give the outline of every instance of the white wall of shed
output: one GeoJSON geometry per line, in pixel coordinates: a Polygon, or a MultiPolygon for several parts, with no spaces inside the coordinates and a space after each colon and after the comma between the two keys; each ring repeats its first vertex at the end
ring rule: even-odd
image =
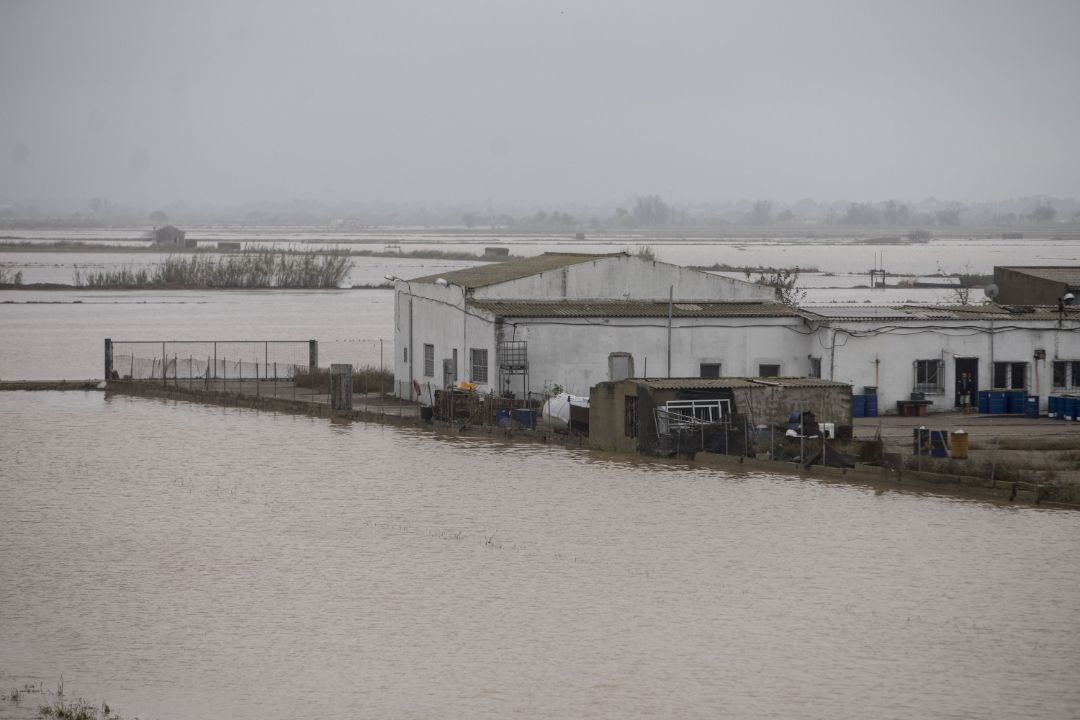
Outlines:
{"type": "Polygon", "coordinates": [[[614,351],[633,354],[635,377],[699,377],[701,363],[722,363],[722,374],[732,376],[757,376],[760,363],[779,364],[783,375],[803,376],[809,373],[808,347],[811,339],[801,318],[679,318],[674,320],[671,335],[671,372],[667,367],[668,332],[665,319],[560,319],[555,323],[540,319],[507,318],[506,322],[516,324],[516,339],[528,341],[531,386],[536,393],[557,383],[572,394],[587,396],[592,385],[608,380],[608,355],[614,351]]]}

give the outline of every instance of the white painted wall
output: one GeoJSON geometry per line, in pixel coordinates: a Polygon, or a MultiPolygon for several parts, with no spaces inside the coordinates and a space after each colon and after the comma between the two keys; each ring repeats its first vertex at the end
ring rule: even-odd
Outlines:
{"type": "MultiPolygon", "coordinates": [[[[863,392],[863,386],[874,385],[878,387],[879,412],[895,412],[896,402],[909,399],[914,385],[914,360],[944,359],[944,394],[927,396],[934,404],[929,411],[955,410],[955,358],[974,357],[979,359],[978,390],[990,389],[993,379],[993,362],[1029,362],[1030,393],[1039,395],[1041,406],[1045,411],[1047,398],[1051,394],[1052,364],[1055,359],[1070,360],[1080,358],[1080,335],[1076,331],[1078,323],[1066,323],[1065,329],[1059,330],[1052,321],[1011,321],[1008,329],[990,334],[990,323],[986,321],[933,322],[940,330],[915,333],[913,329],[931,324],[924,321],[916,323],[894,323],[901,331],[873,335],[869,337],[852,337],[838,331],[835,357],[830,375],[830,349],[823,350],[823,376],[852,384],[856,394],[863,392]],[[1034,360],[1035,349],[1045,349],[1045,360],[1034,360]]],[[[864,332],[885,325],[881,323],[853,322],[833,322],[835,328],[864,332]]],[[[820,345],[831,348],[833,328],[822,328],[816,335],[820,345]]]]}
{"type": "Polygon", "coordinates": [[[809,370],[808,352],[809,340],[805,324],[801,318],[674,319],[671,336],[672,371],[667,370],[667,320],[613,318],[607,321],[575,319],[553,323],[545,320],[508,318],[507,322],[516,324],[516,339],[528,341],[531,386],[534,393],[556,383],[575,395],[587,395],[591,386],[608,379],[608,355],[613,352],[627,352],[633,354],[635,375],[639,377],[699,377],[701,362],[721,362],[724,375],[756,376],[760,363],[778,364],[785,375],[806,375],[809,370]]]}
{"type": "Polygon", "coordinates": [[[667,300],[673,285],[675,300],[776,300],[771,288],[662,262],[646,260],[635,256],[612,256],[574,265],[512,281],[475,289],[474,296],[478,299],[606,299],[667,300]]]}
{"type": "Polygon", "coordinates": [[[427,401],[429,391],[443,386],[443,359],[451,359],[457,350],[457,380],[470,380],[470,348],[488,349],[489,382],[483,386],[485,390],[497,380],[495,360],[494,318],[488,313],[471,308],[465,311],[463,288],[455,285],[443,286],[427,283],[412,283],[398,279],[395,283],[395,330],[394,341],[395,355],[394,374],[398,392],[408,399],[415,399],[415,390],[410,378],[421,384],[421,399],[427,401]],[[434,345],[434,366],[432,375],[427,374],[424,362],[424,344],[434,345]],[[411,345],[410,362],[405,361],[405,349],[411,345]],[[410,341],[410,303],[412,308],[410,341]]]}

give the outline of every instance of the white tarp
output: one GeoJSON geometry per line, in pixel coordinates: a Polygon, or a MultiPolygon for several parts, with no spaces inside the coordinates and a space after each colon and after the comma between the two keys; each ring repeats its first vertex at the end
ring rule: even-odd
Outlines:
{"type": "Polygon", "coordinates": [[[541,419],[548,426],[558,429],[565,429],[569,427],[570,419],[570,405],[589,408],[589,398],[571,395],[567,393],[563,393],[554,396],[547,400],[542,408],[541,419]]]}

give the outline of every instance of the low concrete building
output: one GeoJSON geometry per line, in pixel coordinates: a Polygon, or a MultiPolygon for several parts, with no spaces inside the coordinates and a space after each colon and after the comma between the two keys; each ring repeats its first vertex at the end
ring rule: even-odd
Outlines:
{"type": "Polygon", "coordinates": [[[522,395],[556,384],[576,395],[587,395],[590,385],[607,379],[608,354],[622,350],[636,353],[638,361],[659,369],[666,361],[669,334],[673,339],[673,367],[699,368],[688,356],[690,349],[675,346],[675,332],[667,333],[669,304],[674,314],[671,325],[702,324],[731,313],[739,323],[739,316],[776,315],[788,323],[804,322],[787,307],[773,302],[772,288],[622,253],[599,255],[552,253],[407,280],[395,280],[395,375],[399,387],[408,387],[413,394],[417,384],[443,387],[461,381],[471,382],[483,391],[512,392],[522,395]],[[604,333],[605,327],[622,328],[604,333]]]}
{"type": "Polygon", "coordinates": [[[419,385],[425,398],[428,390],[468,380],[482,392],[534,397],[556,386],[575,395],[587,395],[595,384],[630,377],[801,377],[833,381],[854,387],[861,394],[867,385],[876,388],[879,412],[896,412],[896,404],[920,393],[933,411],[956,409],[961,399],[957,382],[966,372],[973,392],[992,388],[1022,390],[1039,397],[1042,408],[1051,392],[1080,391],[1080,307],[1009,305],[871,307],[863,305],[794,308],[774,301],[772,288],[619,253],[608,255],[550,254],[395,282],[395,376],[413,398],[419,385]]]}
{"type": "Polygon", "coordinates": [[[993,305],[968,306],[816,307],[802,311],[817,317],[814,343],[823,357],[823,377],[852,384],[858,394],[868,385],[877,388],[879,412],[895,412],[897,402],[908,400],[912,393],[921,393],[931,402],[930,411],[953,410],[960,406],[958,379],[966,372],[971,380],[971,390],[1014,389],[1038,396],[1044,409],[1049,394],[1080,389],[1080,309],[1059,311],[1056,307],[993,305]]]}
{"type": "Polygon", "coordinates": [[[665,430],[663,417],[658,423],[657,410],[684,413],[702,420],[720,421],[728,417],[741,416],[749,426],[782,427],[793,412],[815,413],[816,421],[850,426],[852,419],[852,388],[848,384],[808,378],[721,378],[630,379],[599,383],[592,388],[590,395],[589,442],[592,449],[618,452],[651,454],[665,430]]]}
{"type": "Polygon", "coordinates": [[[1070,266],[1000,266],[994,268],[994,283],[998,289],[996,302],[1009,305],[1036,305],[1055,306],[1068,293],[1075,294],[1080,305],[1080,267],[1070,266]]]}

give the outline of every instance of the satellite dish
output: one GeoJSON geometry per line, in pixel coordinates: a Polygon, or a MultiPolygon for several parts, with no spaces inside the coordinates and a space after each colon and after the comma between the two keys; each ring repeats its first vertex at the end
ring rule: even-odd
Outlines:
{"type": "Polygon", "coordinates": [[[999,293],[999,287],[995,284],[991,283],[984,288],[983,291],[986,297],[991,300],[995,299],[999,293]]]}

